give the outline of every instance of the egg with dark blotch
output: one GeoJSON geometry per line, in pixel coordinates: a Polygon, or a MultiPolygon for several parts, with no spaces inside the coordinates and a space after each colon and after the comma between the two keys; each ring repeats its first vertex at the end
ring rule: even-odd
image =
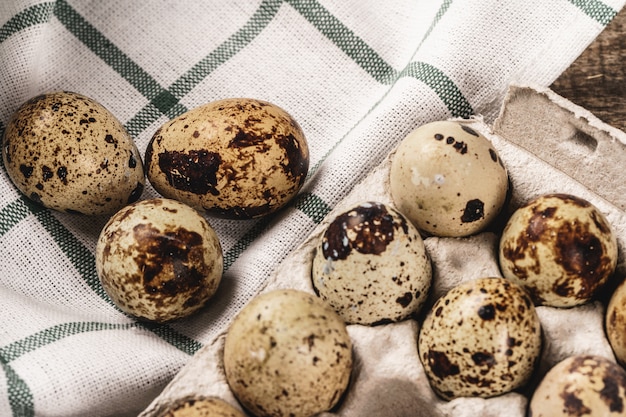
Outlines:
{"type": "Polygon", "coordinates": [[[96,271],[105,291],[121,310],[138,318],[156,322],[164,322],[188,316],[203,307],[216,291],[221,280],[223,269],[223,253],[217,234],[208,222],[194,209],[178,201],[160,198],[155,198],[134,203],[125,207],[112,216],[101,231],[96,248],[96,271]]]}
{"type": "Polygon", "coordinates": [[[411,132],[403,139],[392,156],[389,178],[390,184],[390,193],[397,209],[410,219],[419,230],[431,235],[443,237],[462,237],[481,232],[495,220],[504,205],[508,190],[508,173],[499,155],[487,138],[467,125],[456,121],[437,121],[422,125],[411,132]]]}
{"type": "Polygon", "coordinates": [[[501,271],[505,277],[523,286],[528,290],[536,304],[557,307],[569,307],[583,304],[590,301],[606,283],[615,270],[617,264],[618,254],[616,237],[604,215],[588,201],[573,195],[563,194],[549,194],[538,197],[515,211],[507,222],[499,243],[499,259],[501,271]]]}
{"type": "Polygon", "coordinates": [[[626,416],[626,371],[616,363],[604,357],[593,355],[576,355],[564,359],[551,368],[543,378],[532,395],[529,405],[529,416],[536,417],[555,417],[586,416],[590,417],[611,416],[626,416]]]}
{"type": "Polygon", "coordinates": [[[216,397],[189,396],[175,401],[165,406],[163,410],[157,413],[155,417],[245,417],[243,412],[233,406],[224,400],[216,397]]]}
{"type": "Polygon", "coordinates": [[[293,117],[280,107],[266,101],[244,98],[234,98],[215,101],[191,110],[166,123],[157,130],[148,145],[145,156],[148,178],[156,190],[165,197],[176,199],[213,215],[234,219],[244,219],[260,217],[274,212],[282,207],[294,197],[303,185],[308,171],[309,161],[308,146],[302,129],[293,117]]]}
{"type": "Polygon", "coordinates": [[[226,379],[232,391],[246,409],[256,416],[262,417],[281,416],[308,417],[330,410],[338,404],[348,386],[353,365],[351,340],[345,323],[329,306],[313,294],[298,290],[280,289],[256,295],[235,317],[226,334],[223,351],[223,360],[226,379]]]}
{"type": "Polygon", "coordinates": [[[431,386],[441,398],[448,400],[461,397],[473,397],[490,398],[522,387],[530,380],[540,356],[542,341],[540,321],[531,300],[523,288],[503,278],[478,278],[462,283],[437,300],[423,322],[418,339],[418,352],[431,386]]]}
{"type": "Polygon", "coordinates": [[[328,224],[317,245],[312,268],[312,284],[317,294],[340,314],[347,323],[371,325],[401,321],[419,312],[428,296],[432,278],[431,264],[419,232],[401,213],[389,206],[378,202],[365,202],[350,208],[337,216],[328,224]]]}
{"type": "Polygon", "coordinates": [[[30,199],[46,207],[60,211],[90,215],[112,214],[124,206],[138,200],[143,192],[145,181],[143,164],[135,143],[119,120],[108,110],[91,98],[72,92],[53,92],[37,96],[27,101],[13,114],[6,127],[3,139],[2,151],[3,159],[9,177],[19,190],[30,199]]]}

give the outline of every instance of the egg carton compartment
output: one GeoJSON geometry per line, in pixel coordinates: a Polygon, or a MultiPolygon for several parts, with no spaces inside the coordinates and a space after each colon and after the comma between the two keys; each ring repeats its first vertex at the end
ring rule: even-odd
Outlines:
{"type": "MultiPolygon", "coordinates": [[[[541,356],[531,380],[523,389],[489,398],[459,398],[447,401],[437,396],[431,388],[418,354],[417,345],[420,317],[377,326],[347,325],[353,344],[354,365],[349,388],[333,411],[319,414],[324,417],[337,416],[352,417],[369,415],[402,416],[525,416],[532,390],[549,369],[565,358],[579,354],[592,354],[616,360],[605,333],[604,317],[610,291],[626,274],[626,182],[620,179],[620,171],[626,159],[626,133],[605,124],[583,108],[577,106],[548,89],[525,86],[511,86],[498,118],[491,127],[480,117],[459,121],[488,138],[507,167],[511,186],[508,202],[495,225],[486,232],[463,238],[424,237],[424,242],[433,267],[431,292],[422,312],[422,316],[435,300],[457,285],[481,277],[501,277],[498,260],[499,231],[514,210],[535,197],[550,193],[564,193],[578,196],[594,204],[605,216],[617,238],[619,255],[617,270],[605,293],[592,302],[572,308],[538,306],[536,310],[542,326],[543,346],[541,356]]],[[[311,270],[316,247],[327,225],[339,214],[359,203],[373,201],[394,206],[389,191],[389,172],[393,150],[380,165],[354,189],[276,269],[261,292],[290,288],[313,293],[311,270]]],[[[170,404],[182,398],[201,396],[219,397],[243,411],[226,382],[222,360],[225,332],[201,349],[140,416],[156,417],[170,404]]]]}

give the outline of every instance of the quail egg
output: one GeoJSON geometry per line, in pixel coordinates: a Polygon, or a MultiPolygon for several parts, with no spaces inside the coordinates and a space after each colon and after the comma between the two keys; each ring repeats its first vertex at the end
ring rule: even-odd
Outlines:
{"type": "Polygon", "coordinates": [[[626,371],[617,364],[604,357],[592,355],[575,355],[567,358],[558,363],[548,371],[532,395],[529,406],[529,415],[534,417],[607,416],[626,416],[626,371]]]}
{"type": "Polygon", "coordinates": [[[51,92],[34,97],[21,105],[8,122],[3,139],[3,159],[9,177],[19,190],[32,200],[46,207],[60,211],[90,215],[112,214],[126,205],[139,199],[144,189],[145,179],[142,161],[134,142],[120,121],[108,110],[91,98],[72,92],[51,92]]]}
{"type": "Polygon", "coordinates": [[[508,175],[503,163],[488,139],[468,126],[454,121],[436,121],[421,126],[409,133],[401,142],[392,158],[390,170],[390,192],[397,209],[409,218],[418,229],[428,234],[444,237],[463,237],[480,232],[495,219],[501,210],[507,197],[508,185],[508,175]]]}
{"type": "Polygon", "coordinates": [[[295,196],[303,184],[307,174],[309,162],[308,146],[302,130],[294,118],[281,108],[266,101],[243,98],[235,98],[215,101],[191,110],[161,126],[152,137],[145,154],[148,180],[162,196],[179,200],[199,210],[204,210],[210,214],[235,219],[244,219],[264,216],[279,209],[295,196]]]}
{"type": "Polygon", "coordinates": [[[576,196],[564,194],[549,194],[538,197],[514,212],[505,226],[499,245],[499,261],[502,272],[505,277],[525,287],[530,293],[535,303],[555,307],[570,307],[588,302],[605,284],[616,268],[618,252],[616,238],[603,214],[589,202],[576,196]]]}
{"type": "Polygon", "coordinates": [[[112,216],[101,231],[96,248],[96,270],[105,291],[122,311],[142,319],[158,322],[165,322],[190,315],[202,307],[215,293],[221,280],[223,269],[223,258],[221,246],[214,229],[197,211],[178,201],[160,198],[138,201],[125,207],[112,216]]]}
{"type": "Polygon", "coordinates": [[[242,412],[225,401],[215,397],[189,397],[176,401],[166,406],[164,410],[158,414],[158,417],[245,417],[242,412]]]}
{"type": "Polygon", "coordinates": [[[622,281],[612,294],[607,307],[605,319],[605,328],[608,340],[610,344],[618,362],[623,366],[626,366],[626,281],[622,281]]]}
{"type": "Polygon", "coordinates": [[[433,390],[444,399],[449,400],[460,397],[476,397],[487,398],[506,393],[525,385],[531,377],[540,355],[542,341],[540,321],[531,300],[523,288],[503,278],[494,277],[470,280],[456,286],[436,301],[423,322],[418,339],[419,355],[433,390]]]}
{"type": "Polygon", "coordinates": [[[431,264],[419,232],[401,213],[389,206],[376,202],[365,202],[349,209],[335,218],[329,223],[320,240],[313,260],[312,277],[313,286],[318,295],[339,313],[346,322],[370,325],[404,320],[421,309],[429,292],[432,276],[431,264]]]}
{"type": "Polygon", "coordinates": [[[234,319],[226,335],[223,353],[224,368],[227,381],[234,394],[247,409],[257,416],[285,416],[302,417],[311,416],[330,409],[338,403],[348,385],[352,368],[352,344],[345,323],[331,308],[316,296],[299,290],[287,289],[267,292],[257,296],[244,307],[234,319]]]}

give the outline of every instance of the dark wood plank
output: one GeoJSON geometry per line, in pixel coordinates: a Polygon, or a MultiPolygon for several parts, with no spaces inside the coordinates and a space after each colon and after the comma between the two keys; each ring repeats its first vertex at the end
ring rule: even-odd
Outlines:
{"type": "Polygon", "coordinates": [[[625,7],[611,22],[598,37],[581,55],[550,87],[556,93],[585,108],[590,111],[603,121],[626,132],[626,9],[625,7]]]}

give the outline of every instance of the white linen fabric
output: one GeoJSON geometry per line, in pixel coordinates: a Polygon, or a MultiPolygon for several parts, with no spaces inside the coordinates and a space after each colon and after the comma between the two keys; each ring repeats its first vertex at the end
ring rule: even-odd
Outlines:
{"type": "MultiPolygon", "coordinates": [[[[160,325],[138,321],[118,311],[102,289],[95,270],[95,242],[106,219],[46,210],[19,193],[1,166],[0,175],[0,416],[133,416],[146,407],[196,351],[226,327],[235,313],[258,291],[277,264],[288,255],[359,180],[366,176],[407,133],[426,121],[480,114],[489,122],[494,121],[509,83],[549,86],[597,36],[624,5],[624,0],[391,0],[301,0],[173,1],[5,0],[0,3],[0,136],[19,104],[46,91],[67,90],[87,95],[104,105],[125,125],[142,153],[158,126],[190,109],[220,98],[249,97],[271,101],[288,111],[301,124],[308,141],[311,160],[309,176],[299,195],[283,210],[263,219],[239,221],[206,217],[218,233],[224,250],[225,272],[218,292],[203,311],[186,319],[160,325]]],[[[141,198],[158,196],[149,183],[141,198]]]]}

